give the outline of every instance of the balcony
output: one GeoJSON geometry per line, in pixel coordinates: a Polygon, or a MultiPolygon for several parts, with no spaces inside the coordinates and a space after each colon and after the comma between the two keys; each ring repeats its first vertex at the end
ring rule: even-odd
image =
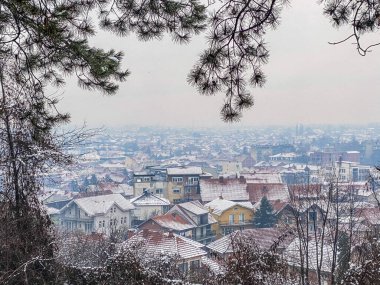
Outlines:
{"type": "Polygon", "coordinates": [[[253,220],[246,220],[242,221],[234,221],[233,223],[227,222],[229,223],[220,223],[218,224],[222,227],[233,226],[240,226],[253,225],[253,220]]]}
{"type": "Polygon", "coordinates": [[[199,182],[197,181],[189,181],[182,183],[186,186],[198,186],[199,184],[199,182]]]}
{"type": "Polygon", "coordinates": [[[211,239],[215,237],[216,236],[216,232],[212,230],[209,230],[204,234],[196,236],[196,241],[200,242],[201,241],[208,239],[211,239]]]}

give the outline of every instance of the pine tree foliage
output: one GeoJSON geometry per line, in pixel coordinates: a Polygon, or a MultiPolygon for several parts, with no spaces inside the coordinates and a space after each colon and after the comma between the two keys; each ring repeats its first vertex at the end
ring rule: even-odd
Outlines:
{"type": "Polygon", "coordinates": [[[189,82],[196,86],[201,94],[212,95],[223,90],[226,95],[225,103],[221,111],[222,118],[226,121],[235,121],[239,119],[243,110],[253,105],[253,98],[246,86],[261,87],[265,82],[265,76],[261,68],[268,60],[269,52],[264,41],[264,36],[267,30],[275,28],[279,23],[280,12],[287,0],[262,0],[256,1],[244,0],[242,1],[221,1],[222,3],[210,17],[211,28],[208,35],[209,45],[200,57],[199,61],[194,67],[189,76],[189,82]]]}
{"type": "Polygon", "coordinates": [[[258,228],[268,228],[273,227],[276,223],[277,219],[274,213],[273,212],[273,208],[268,199],[264,196],[261,201],[260,204],[260,208],[255,212],[254,221],[254,226],[258,228]]]}
{"type": "MultiPolygon", "coordinates": [[[[169,33],[176,42],[187,43],[193,36],[208,28],[208,45],[189,75],[189,82],[197,87],[201,94],[212,95],[221,92],[225,93],[225,103],[221,110],[222,118],[227,121],[234,121],[239,119],[243,110],[252,106],[254,102],[249,87],[261,87],[265,82],[265,75],[261,67],[268,61],[269,53],[265,41],[265,33],[279,24],[281,11],[288,0],[242,0],[238,1],[164,0],[58,0],[3,0],[0,4],[0,61],[6,63],[4,56],[12,56],[17,63],[16,73],[23,73],[40,81],[62,85],[66,75],[76,75],[79,83],[84,88],[101,90],[106,94],[114,94],[118,88],[117,82],[125,80],[129,73],[121,68],[122,53],[111,50],[106,51],[89,45],[88,38],[95,35],[97,24],[101,28],[121,36],[134,32],[141,40],[160,39],[164,33],[169,33]]],[[[359,53],[365,55],[376,43],[364,48],[360,43],[360,38],[364,33],[378,31],[380,7],[377,1],[347,1],[323,0],[324,12],[336,26],[351,25],[353,32],[347,39],[355,38],[359,53]]]]}
{"type": "Polygon", "coordinates": [[[349,25],[353,31],[348,37],[343,40],[333,44],[344,42],[353,39],[356,43],[356,47],[360,55],[365,55],[370,52],[372,47],[379,45],[380,43],[374,43],[365,47],[361,42],[361,38],[364,34],[378,31],[380,26],[380,5],[379,1],[363,0],[355,0],[357,1],[345,0],[340,1],[332,0],[325,0],[321,1],[324,5],[324,13],[331,21],[333,25],[339,27],[349,25]]]}

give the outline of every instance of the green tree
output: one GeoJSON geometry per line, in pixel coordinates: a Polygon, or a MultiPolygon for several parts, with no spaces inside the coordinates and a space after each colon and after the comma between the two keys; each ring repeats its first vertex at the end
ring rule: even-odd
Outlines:
{"type": "Polygon", "coordinates": [[[277,220],[276,216],[273,212],[273,210],[272,206],[266,197],[264,196],[261,200],[260,204],[260,208],[255,212],[254,221],[254,226],[258,228],[269,228],[274,226],[277,220]]]}

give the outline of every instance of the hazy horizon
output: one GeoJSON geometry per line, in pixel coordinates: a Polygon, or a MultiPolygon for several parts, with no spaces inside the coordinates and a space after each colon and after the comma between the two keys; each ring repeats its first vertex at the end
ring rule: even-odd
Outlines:
{"type": "Polygon", "coordinates": [[[380,65],[380,47],[375,48],[365,57],[360,56],[350,43],[333,46],[328,44],[329,41],[337,41],[346,37],[349,31],[336,30],[322,14],[322,7],[314,2],[307,3],[297,0],[284,9],[280,26],[265,37],[270,51],[269,63],[262,68],[267,76],[267,84],[261,89],[249,89],[254,95],[255,105],[252,109],[244,112],[241,122],[230,125],[221,122],[219,111],[223,102],[224,94],[208,97],[199,95],[194,87],[190,86],[186,81],[187,75],[204,47],[204,34],[193,38],[190,44],[184,45],[175,44],[167,37],[160,41],[139,42],[132,34],[124,39],[101,32],[96,38],[89,39],[91,43],[101,48],[121,50],[125,53],[124,64],[132,73],[125,82],[120,84],[119,93],[111,97],[104,96],[98,92],[81,90],[76,84],[76,79],[71,78],[63,89],[58,91],[62,98],[60,111],[72,113],[72,124],[79,125],[85,121],[90,126],[121,127],[127,125],[189,127],[243,127],[272,125],[319,124],[364,124],[380,122],[380,96],[378,91],[380,86],[377,70],[380,65]]]}

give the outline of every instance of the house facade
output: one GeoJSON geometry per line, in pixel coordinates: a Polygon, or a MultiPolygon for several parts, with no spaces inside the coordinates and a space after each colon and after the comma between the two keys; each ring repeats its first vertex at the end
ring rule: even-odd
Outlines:
{"type": "Polygon", "coordinates": [[[253,226],[253,221],[254,213],[252,204],[249,202],[235,202],[228,200],[223,199],[223,197],[218,198],[206,204],[205,205],[213,216],[218,222],[213,227],[218,237],[226,235],[236,230],[242,230],[254,227],[253,226]]]}
{"type": "Polygon", "coordinates": [[[200,193],[199,182],[202,171],[201,167],[192,167],[167,168],[167,195],[166,197],[170,202],[175,204],[188,201],[196,200],[200,198],[200,193]]]}
{"type": "Polygon", "coordinates": [[[216,232],[212,228],[217,222],[215,218],[209,213],[208,209],[204,206],[198,201],[192,201],[188,202],[182,203],[176,205],[168,211],[170,213],[174,213],[183,217],[196,227],[192,231],[191,239],[199,242],[203,244],[207,244],[215,239],[216,232]]]}
{"type": "Polygon", "coordinates": [[[132,213],[134,206],[120,194],[110,194],[108,195],[101,195],[74,199],[63,208],[60,211],[60,219],[61,221],[60,228],[67,231],[76,231],[78,230],[88,234],[95,232],[108,235],[121,228],[131,228],[132,213]]]}
{"type": "Polygon", "coordinates": [[[170,206],[169,200],[160,197],[154,194],[149,190],[145,190],[143,194],[130,200],[132,204],[133,204],[135,208],[133,214],[134,212],[134,220],[138,222],[142,222],[154,216],[165,214],[169,210],[170,206]]]}

